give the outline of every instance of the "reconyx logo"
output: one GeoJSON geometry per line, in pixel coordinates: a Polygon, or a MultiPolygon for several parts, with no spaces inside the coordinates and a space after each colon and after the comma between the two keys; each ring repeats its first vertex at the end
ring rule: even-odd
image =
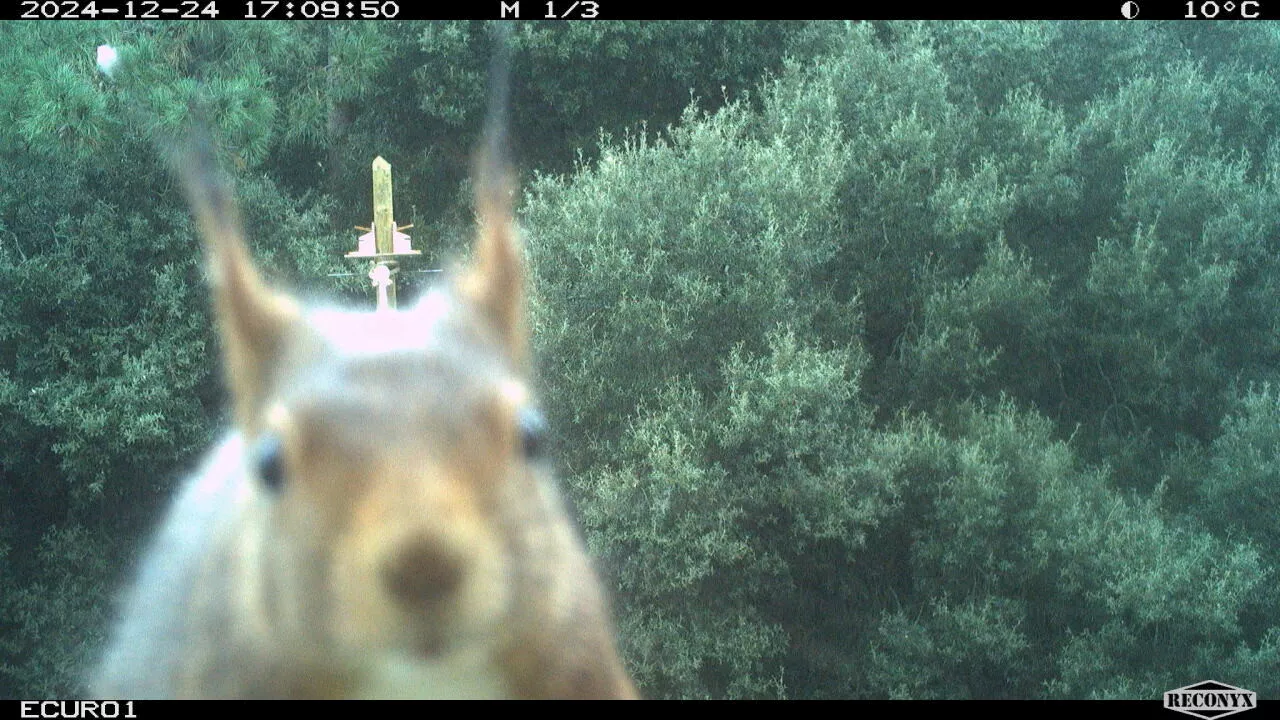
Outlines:
{"type": "Polygon", "coordinates": [[[1257,700],[1256,693],[1214,681],[1205,681],[1164,693],[1164,708],[1209,720],[1222,717],[1255,708],[1257,700]]]}

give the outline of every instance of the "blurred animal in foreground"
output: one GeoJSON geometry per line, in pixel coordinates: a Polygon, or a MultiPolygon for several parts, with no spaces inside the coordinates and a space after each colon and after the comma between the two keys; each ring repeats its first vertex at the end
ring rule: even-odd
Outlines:
{"type": "Polygon", "coordinates": [[[512,176],[491,142],[477,169],[478,236],[470,266],[407,311],[368,313],[311,308],[263,283],[249,256],[230,191],[219,178],[208,144],[196,140],[181,165],[206,247],[235,427],[184,486],[145,556],[90,689],[96,697],[263,698],[629,698],[636,692],[617,655],[603,591],[563,506],[544,454],[544,425],[530,392],[522,259],[512,212],[512,176]]]}

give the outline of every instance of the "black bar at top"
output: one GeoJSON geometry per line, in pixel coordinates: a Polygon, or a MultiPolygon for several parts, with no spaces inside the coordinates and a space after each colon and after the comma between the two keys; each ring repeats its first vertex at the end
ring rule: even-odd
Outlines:
{"type": "Polygon", "coordinates": [[[750,20],[1125,20],[1128,13],[1135,20],[1262,20],[1280,17],[1280,0],[1034,0],[1027,2],[1000,0],[978,0],[944,3],[907,0],[840,2],[728,2],[721,0],[456,0],[430,4],[415,0],[187,0],[9,0],[6,19],[82,19],[313,20],[554,20],[569,21],[693,19],[750,20]]]}

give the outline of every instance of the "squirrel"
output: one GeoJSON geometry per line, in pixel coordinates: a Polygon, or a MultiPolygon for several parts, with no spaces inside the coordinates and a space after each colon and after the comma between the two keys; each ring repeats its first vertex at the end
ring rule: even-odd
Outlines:
{"type": "Polygon", "coordinates": [[[479,228],[472,259],[462,272],[406,310],[370,313],[313,308],[265,284],[251,262],[230,190],[218,177],[211,148],[199,146],[183,164],[187,191],[205,243],[235,427],[185,484],[144,556],[104,656],[89,682],[92,695],[107,698],[632,698],[637,694],[617,651],[605,593],[558,495],[545,453],[545,425],[532,398],[522,256],[513,216],[511,172],[490,141],[477,166],[476,197],[479,228]]]}

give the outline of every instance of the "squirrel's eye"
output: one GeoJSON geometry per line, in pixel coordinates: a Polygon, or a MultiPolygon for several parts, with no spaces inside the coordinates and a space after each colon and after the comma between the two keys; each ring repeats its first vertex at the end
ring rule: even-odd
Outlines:
{"type": "Polygon", "coordinates": [[[544,457],[546,450],[547,423],[541,412],[533,408],[523,408],[519,414],[519,428],[523,453],[527,459],[538,460],[544,457]]]}
{"type": "Polygon", "coordinates": [[[281,441],[275,433],[267,432],[257,439],[252,449],[251,462],[258,477],[266,489],[273,492],[279,491],[284,481],[284,473],[281,441]]]}

